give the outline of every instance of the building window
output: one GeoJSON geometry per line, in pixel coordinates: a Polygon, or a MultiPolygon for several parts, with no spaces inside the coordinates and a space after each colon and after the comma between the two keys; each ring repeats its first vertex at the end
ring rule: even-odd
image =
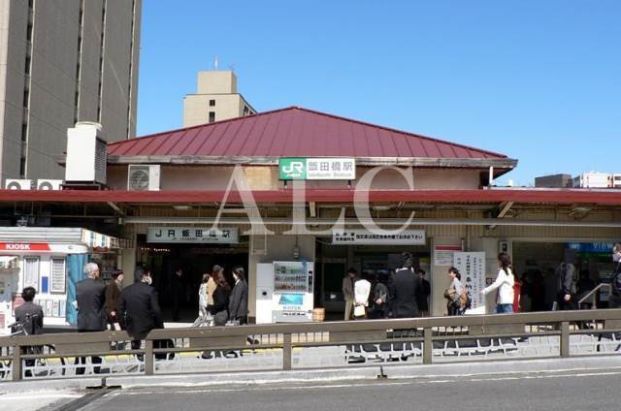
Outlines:
{"type": "Polygon", "coordinates": [[[24,90],[23,97],[23,107],[28,107],[29,94],[29,90],[24,90]]]}
{"type": "Polygon", "coordinates": [[[50,291],[53,293],[60,293],[64,294],[66,290],[66,272],[65,259],[61,258],[53,258],[51,261],[51,278],[50,282],[51,284],[50,291]]]}
{"type": "Polygon", "coordinates": [[[209,102],[209,106],[212,107],[216,106],[216,100],[214,99],[210,99],[209,102]]]}
{"type": "Polygon", "coordinates": [[[24,274],[23,279],[24,283],[24,287],[33,287],[37,290],[39,290],[39,257],[24,257],[24,265],[23,270],[24,274]]]}
{"type": "Polygon", "coordinates": [[[27,132],[28,126],[27,124],[23,124],[22,127],[22,133],[21,140],[22,142],[26,142],[27,140],[27,132]]]}
{"type": "Polygon", "coordinates": [[[25,72],[26,74],[30,74],[31,64],[31,58],[27,56],[25,62],[25,72]]]}
{"type": "Polygon", "coordinates": [[[250,111],[248,107],[246,106],[244,106],[243,113],[244,117],[245,116],[250,114],[250,111]]]}
{"type": "Polygon", "coordinates": [[[209,123],[211,123],[216,121],[215,118],[215,112],[211,111],[210,113],[209,111],[209,123]]]}

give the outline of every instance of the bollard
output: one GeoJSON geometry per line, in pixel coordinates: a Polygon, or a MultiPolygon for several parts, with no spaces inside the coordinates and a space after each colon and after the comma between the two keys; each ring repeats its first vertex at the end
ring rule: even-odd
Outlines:
{"type": "Polygon", "coordinates": [[[145,352],[144,357],[145,371],[145,375],[154,375],[154,363],[153,340],[147,339],[145,342],[145,352]]]}
{"type": "Polygon", "coordinates": [[[423,364],[431,364],[432,362],[433,353],[432,328],[424,328],[423,354],[423,364]]]}
{"type": "Polygon", "coordinates": [[[561,322],[561,326],[560,329],[561,333],[560,338],[560,355],[562,358],[566,358],[570,356],[570,341],[569,322],[563,321],[565,322],[561,322]]]}
{"type": "Polygon", "coordinates": [[[283,370],[292,370],[292,335],[289,333],[285,333],[283,336],[283,370]]]}
{"type": "Polygon", "coordinates": [[[17,346],[13,346],[13,351],[12,368],[11,372],[12,376],[12,381],[20,381],[22,378],[22,369],[21,348],[18,344],[17,346]]]}

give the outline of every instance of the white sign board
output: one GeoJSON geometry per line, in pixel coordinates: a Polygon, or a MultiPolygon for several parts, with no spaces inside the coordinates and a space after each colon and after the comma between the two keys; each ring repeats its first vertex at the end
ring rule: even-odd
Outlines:
{"type": "Polygon", "coordinates": [[[237,244],[239,241],[237,228],[224,228],[216,230],[212,230],[204,228],[190,227],[149,227],[147,234],[147,243],[196,243],[219,244],[237,244]]]}
{"type": "Polygon", "coordinates": [[[375,233],[362,229],[349,229],[347,230],[334,230],[333,235],[332,244],[339,245],[353,244],[372,245],[426,245],[425,230],[404,230],[395,234],[379,233],[375,233]]]}
{"type": "Polygon", "coordinates": [[[454,253],[463,251],[461,245],[435,245],[433,249],[434,255],[433,254],[434,261],[434,265],[439,266],[452,266],[454,262],[454,253]]]}
{"type": "Polygon", "coordinates": [[[481,293],[485,286],[485,252],[456,252],[454,255],[453,265],[458,269],[461,275],[461,282],[466,287],[470,294],[471,300],[471,311],[485,305],[485,300],[481,293]]]}

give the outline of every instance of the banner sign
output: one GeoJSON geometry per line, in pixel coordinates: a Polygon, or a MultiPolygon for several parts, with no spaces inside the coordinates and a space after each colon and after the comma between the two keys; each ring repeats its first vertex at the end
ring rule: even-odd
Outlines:
{"type": "Polygon", "coordinates": [[[395,234],[373,233],[363,229],[349,229],[342,231],[333,230],[332,244],[339,245],[353,244],[370,245],[426,245],[425,230],[404,230],[395,234]]]}
{"type": "Polygon", "coordinates": [[[355,180],[356,176],[355,158],[279,158],[279,180],[355,180]]]}
{"type": "Polygon", "coordinates": [[[485,298],[481,295],[481,291],[485,288],[485,252],[455,252],[454,257],[453,266],[457,268],[461,275],[461,282],[469,292],[471,300],[471,309],[473,310],[485,305],[485,298]]]}
{"type": "Polygon", "coordinates": [[[237,244],[239,241],[237,228],[210,229],[191,227],[153,227],[148,229],[147,238],[147,243],[197,243],[220,244],[237,244]]]}

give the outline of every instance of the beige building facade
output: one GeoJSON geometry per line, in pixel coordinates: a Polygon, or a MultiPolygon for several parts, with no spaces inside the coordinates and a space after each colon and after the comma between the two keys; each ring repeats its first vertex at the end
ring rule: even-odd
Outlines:
{"type": "Polygon", "coordinates": [[[56,1],[34,0],[0,0],[0,176],[3,183],[8,178],[62,178],[65,172],[57,163],[66,146],[67,129],[79,121],[94,121],[103,124],[104,138],[109,142],[135,138],[141,0],[76,0],[56,1]]]}
{"type": "Polygon", "coordinates": [[[184,116],[183,121],[184,127],[188,127],[250,115],[256,113],[253,107],[246,101],[242,95],[237,92],[237,79],[235,74],[231,71],[203,71],[198,73],[197,90],[196,94],[190,94],[185,96],[184,101],[184,116]]]}

